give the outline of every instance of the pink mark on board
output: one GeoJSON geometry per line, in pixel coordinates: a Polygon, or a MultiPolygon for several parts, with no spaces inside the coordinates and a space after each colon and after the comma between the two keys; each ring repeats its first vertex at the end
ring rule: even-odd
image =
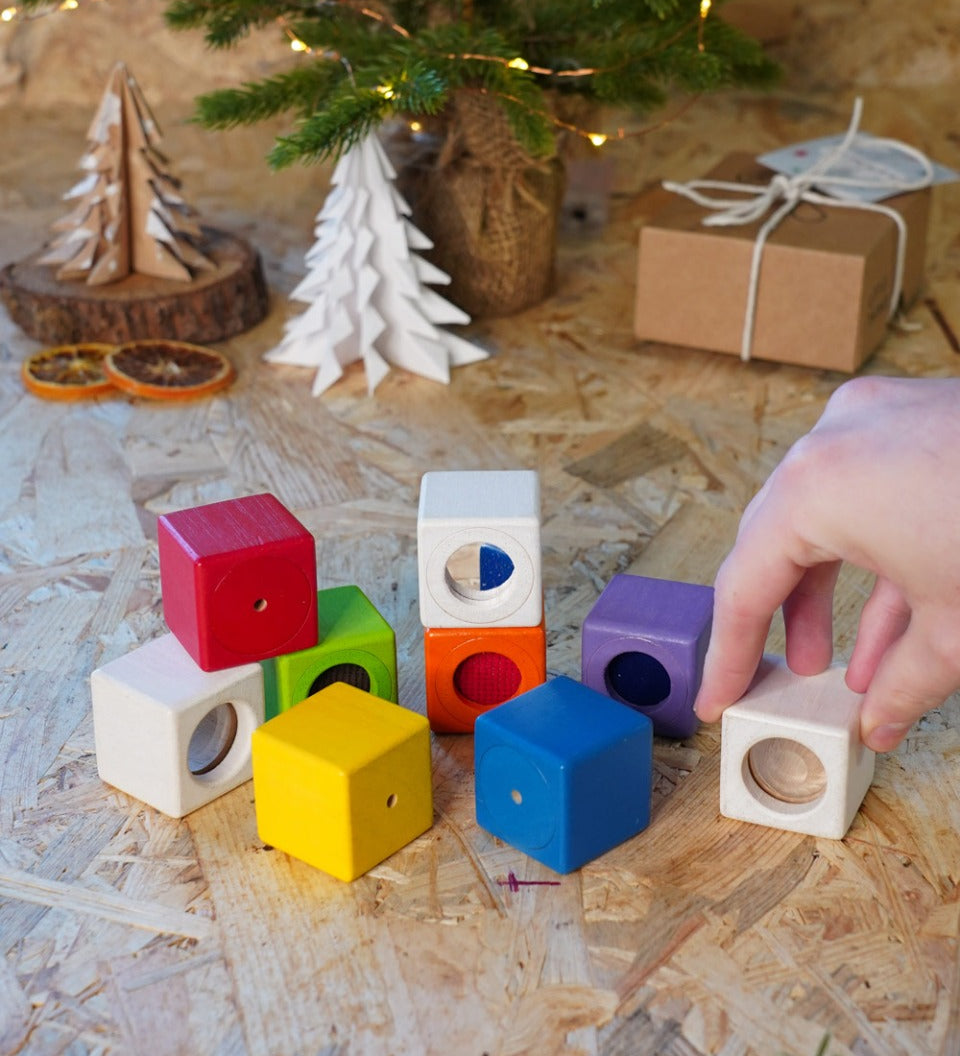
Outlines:
{"type": "Polygon", "coordinates": [[[560,881],[540,880],[535,880],[529,881],[519,880],[511,870],[508,874],[507,879],[497,878],[498,885],[503,886],[507,886],[512,892],[518,892],[521,886],[559,886],[560,881]]]}

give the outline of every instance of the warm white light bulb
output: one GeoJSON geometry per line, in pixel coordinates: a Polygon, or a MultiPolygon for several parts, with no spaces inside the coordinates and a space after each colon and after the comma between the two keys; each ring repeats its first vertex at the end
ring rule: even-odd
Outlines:
{"type": "Polygon", "coordinates": [[[608,137],[607,135],[600,133],[590,133],[587,138],[594,146],[599,147],[603,145],[607,141],[608,137]]]}

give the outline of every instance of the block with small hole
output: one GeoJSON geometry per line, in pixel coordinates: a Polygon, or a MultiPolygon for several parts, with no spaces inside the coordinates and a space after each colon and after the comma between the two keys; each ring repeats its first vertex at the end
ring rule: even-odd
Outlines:
{"type": "Polygon", "coordinates": [[[311,647],[263,661],[267,719],[272,718],[334,682],[343,682],[393,702],[397,701],[397,667],[395,633],[363,591],[355,585],[343,585],[317,591],[318,643],[311,647]]]}
{"type": "Polygon", "coordinates": [[[258,494],[170,512],[158,518],[158,541],[162,602],[166,623],[198,665],[208,671],[254,661],[310,647],[317,643],[316,593],[317,589],[315,540],[309,531],[271,494],[258,494]]]}
{"type": "Polygon", "coordinates": [[[569,873],[642,831],[649,824],[652,788],[652,724],[645,715],[562,675],[480,715],[474,724],[476,821],[487,831],[559,873],[569,873]]]}
{"type": "Polygon", "coordinates": [[[429,722],[421,715],[345,683],[336,681],[257,728],[252,738],[254,793],[258,833],[263,842],[342,880],[355,880],[430,828],[433,819],[429,722]]]}
{"type": "Polygon", "coordinates": [[[263,680],[260,665],[253,663],[206,673],[198,667],[173,634],[165,634],[94,670],[90,679],[97,765],[101,780],[171,816],[179,819],[251,778],[250,736],[264,718],[263,680]]]}
{"type": "Polygon", "coordinates": [[[700,684],[712,622],[713,589],[708,586],[621,573],[610,580],[585,618],[581,630],[581,677],[584,684],[648,715],[657,735],[681,740],[693,735],[699,725],[693,706],[700,684]]]}

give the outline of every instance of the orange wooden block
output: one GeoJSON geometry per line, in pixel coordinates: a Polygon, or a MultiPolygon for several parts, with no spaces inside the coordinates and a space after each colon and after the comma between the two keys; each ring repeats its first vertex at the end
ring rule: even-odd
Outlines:
{"type": "Polygon", "coordinates": [[[465,627],[424,629],[427,716],[432,730],[438,733],[471,733],[478,715],[546,681],[546,651],[545,626],[543,621],[536,627],[465,627]]]}

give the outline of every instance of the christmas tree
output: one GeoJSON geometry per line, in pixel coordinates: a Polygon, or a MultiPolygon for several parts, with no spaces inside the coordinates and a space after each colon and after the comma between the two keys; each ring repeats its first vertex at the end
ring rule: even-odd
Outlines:
{"type": "Polygon", "coordinates": [[[159,151],[160,132],[135,79],[120,62],[114,68],[88,132],[88,148],[79,165],[86,174],[64,197],[78,200],[72,211],[52,226],[56,233],[40,263],[58,266],[57,277],[61,280],[82,280],[91,286],[113,282],[136,273],[189,282],[197,270],[214,267],[201,250],[202,235],[193,210],[180,198],[178,181],[167,171],[166,159],[159,151]]]}
{"type": "Polygon", "coordinates": [[[450,367],[487,358],[484,350],[433,325],[470,322],[466,314],[422,284],[448,282],[448,276],[410,250],[429,249],[432,243],[408,221],[409,208],[392,184],[395,173],[376,138],[370,134],[340,159],[332,178],[334,188],[317,217],[316,242],[305,258],[309,271],[290,297],[310,305],[307,310],[288,323],[283,341],[265,357],[275,362],[317,367],[312,394],[321,394],[342,375],[345,365],[362,359],[371,393],[393,364],[441,382],[448,382],[450,367]]]}
{"type": "Polygon", "coordinates": [[[225,128],[288,112],[298,117],[296,129],[278,139],[269,158],[274,166],[341,155],[390,117],[410,118],[439,114],[462,89],[484,92],[502,109],[520,146],[534,159],[553,155],[558,124],[557,102],[572,92],[598,103],[622,106],[641,112],[661,104],[670,91],[703,92],[734,84],[769,84],[777,70],[754,41],[723,21],[711,0],[400,0],[389,4],[368,0],[171,0],[166,9],[168,24],[178,28],[203,28],[207,42],[215,48],[231,47],[253,28],[276,23],[301,57],[287,73],[199,96],[197,119],[208,128],[225,128]]]}

